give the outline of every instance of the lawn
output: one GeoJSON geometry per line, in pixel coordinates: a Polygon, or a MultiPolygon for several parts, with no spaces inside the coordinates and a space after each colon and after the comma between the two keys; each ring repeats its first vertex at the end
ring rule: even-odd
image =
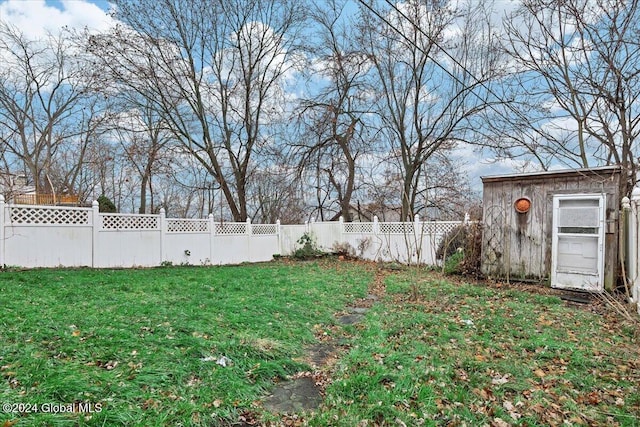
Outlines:
{"type": "Polygon", "coordinates": [[[499,288],[451,282],[429,273],[407,271],[387,276],[386,283],[387,299],[369,312],[365,328],[359,330],[350,351],[342,360],[326,393],[325,406],[312,425],[354,426],[367,419],[362,425],[436,425],[499,426],[611,425],[640,426],[640,323],[626,325],[599,307],[595,314],[586,307],[568,307],[559,297],[515,290],[507,285],[499,288]],[[419,290],[416,300],[414,286],[419,290]]]}
{"type": "Polygon", "coordinates": [[[27,412],[38,404],[39,412],[16,414],[0,413],[0,426],[60,425],[137,426],[191,425],[196,426],[231,425],[242,417],[278,426],[280,418],[262,409],[261,402],[277,381],[310,369],[303,361],[304,347],[315,342],[320,330],[336,336],[344,349],[340,359],[325,370],[325,402],[317,411],[286,418],[285,425],[307,424],[316,426],[433,425],[640,425],[640,346],[637,329],[599,311],[568,306],[557,297],[512,289],[455,283],[427,271],[378,271],[370,264],[331,262],[307,263],[282,262],[226,267],[173,267],[137,270],[37,270],[0,273],[0,379],[0,401],[27,412]],[[366,294],[375,277],[386,287],[386,295],[368,311],[362,323],[340,327],[335,315],[366,294]],[[67,411],[65,404],[85,405],[83,412],[43,413],[41,409],[67,411]]]}
{"type": "Polygon", "coordinates": [[[314,325],[335,323],[333,314],[354,298],[365,294],[370,274],[357,266],[321,267],[315,264],[274,264],[229,267],[182,267],[136,270],[42,270],[0,273],[0,341],[2,345],[0,352],[0,403],[40,404],[99,403],[101,410],[92,414],[45,414],[41,412],[14,416],[0,413],[0,426],[7,420],[19,420],[18,425],[88,425],[107,426],[222,425],[255,408],[254,404],[272,385],[272,378],[282,378],[307,368],[292,359],[300,356],[304,345],[314,340],[314,325]]]}

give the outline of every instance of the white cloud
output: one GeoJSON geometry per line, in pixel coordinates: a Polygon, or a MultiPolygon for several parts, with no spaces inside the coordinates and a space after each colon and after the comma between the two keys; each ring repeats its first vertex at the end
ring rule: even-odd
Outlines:
{"type": "Polygon", "coordinates": [[[0,19],[21,29],[28,38],[40,38],[45,36],[47,32],[57,33],[62,27],[77,28],[85,27],[96,30],[105,30],[114,24],[113,20],[104,9],[93,3],[83,0],[61,0],[54,4],[48,1],[42,0],[5,0],[0,3],[0,19]]]}

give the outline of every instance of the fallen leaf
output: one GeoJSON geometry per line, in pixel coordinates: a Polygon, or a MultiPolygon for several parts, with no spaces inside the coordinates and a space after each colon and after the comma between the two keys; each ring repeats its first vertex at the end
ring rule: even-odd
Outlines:
{"type": "Polygon", "coordinates": [[[600,403],[601,401],[600,394],[594,391],[588,394],[587,395],[587,399],[588,403],[592,405],[596,405],[600,403]]]}
{"type": "Polygon", "coordinates": [[[157,408],[159,405],[159,403],[155,400],[151,398],[149,398],[143,402],[142,407],[143,410],[146,410],[150,408],[157,408]]]}
{"type": "Polygon", "coordinates": [[[508,379],[509,375],[507,373],[506,375],[493,377],[491,383],[494,385],[501,385],[506,383],[510,380],[508,379]]]}
{"type": "Polygon", "coordinates": [[[551,326],[553,323],[553,321],[546,319],[544,315],[541,315],[538,319],[538,323],[543,326],[551,326]]]}
{"type": "Polygon", "coordinates": [[[510,424],[500,418],[494,418],[491,423],[491,426],[494,427],[509,427],[510,425],[510,424]]]}
{"type": "Polygon", "coordinates": [[[217,399],[213,401],[213,405],[215,408],[219,408],[222,405],[223,401],[219,399],[217,399]]]}
{"type": "Polygon", "coordinates": [[[77,329],[73,331],[72,334],[73,337],[77,337],[81,335],[81,331],[78,329],[77,329]]]}
{"type": "Polygon", "coordinates": [[[546,374],[543,370],[539,369],[536,369],[534,372],[534,373],[537,377],[542,378],[546,376],[546,374]]]}

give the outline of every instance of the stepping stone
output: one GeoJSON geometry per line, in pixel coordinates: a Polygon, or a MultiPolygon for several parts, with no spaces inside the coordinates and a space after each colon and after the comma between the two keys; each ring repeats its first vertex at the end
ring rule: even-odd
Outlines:
{"type": "Polygon", "coordinates": [[[345,315],[338,317],[338,322],[343,325],[352,325],[358,323],[363,320],[364,316],[363,314],[348,314],[350,315],[345,315]]]}
{"type": "Polygon", "coordinates": [[[347,307],[347,311],[350,313],[355,314],[364,314],[370,309],[363,307],[347,307]]]}
{"type": "Polygon", "coordinates": [[[318,368],[324,366],[331,355],[336,352],[337,348],[334,344],[328,343],[318,343],[312,345],[308,347],[306,352],[309,361],[318,368]]]}
{"type": "Polygon", "coordinates": [[[275,413],[294,413],[306,410],[312,410],[317,408],[322,401],[320,392],[313,379],[305,377],[290,381],[285,382],[276,386],[272,393],[264,402],[265,409],[275,413]]]}

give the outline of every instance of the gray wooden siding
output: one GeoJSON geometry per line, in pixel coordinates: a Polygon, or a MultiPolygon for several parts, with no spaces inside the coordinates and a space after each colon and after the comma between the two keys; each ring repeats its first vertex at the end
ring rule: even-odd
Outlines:
{"type": "Polygon", "coordinates": [[[553,196],[557,194],[606,194],[606,219],[609,224],[605,231],[605,287],[610,289],[616,276],[618,253],[618,238],[617,215],[620,201],[618,193],[620,174],[619,168],[600,168],[585,170],[489,177],[483,178],[483,217],[482,272],[489,277],[504,279],[547,281],[550,275],[551,257],[553,205],[553,196]],[[514,202],[523,196],[531,199],[531,208],[528,213],[520,214],[514,209],[514,202]]]}

